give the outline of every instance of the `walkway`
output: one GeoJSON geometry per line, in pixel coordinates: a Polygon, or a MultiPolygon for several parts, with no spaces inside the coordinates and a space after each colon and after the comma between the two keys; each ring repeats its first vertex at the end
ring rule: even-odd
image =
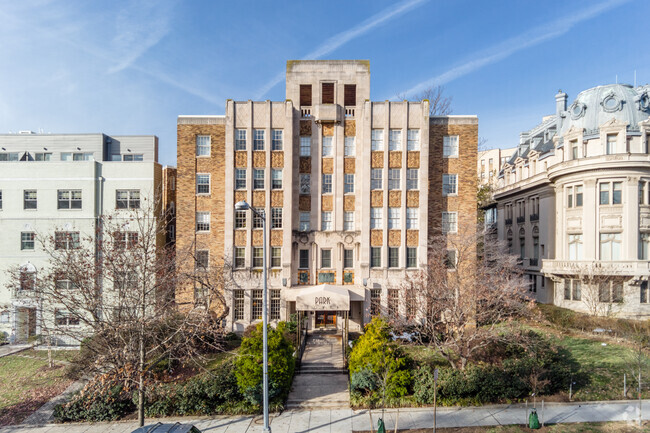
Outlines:
{"type": "Polygon", "coordinates": [[[343,360],[341,341],[341,336],[317,331],[308,335],[300,369],[294,377],[292,388],[287,401],[287,408],[291,409],[300,408],[323,408],[334,409],[338,408],[345,409],[349,408],[348,373],[343,360]]]}
{"type": "MultiPolygon", "coordinates": [[[[289,410],[271,418],[271,426],[273,433],[350,433],[354,431],[369,430],[369,415],[367,411],[354,411],[350,409],[322,409],[318,410],[289,410]]],[[[545,409],[544,417],[546,423],[562,423],[619,421],[636,422],[638,402],[631,400],[602,403],[549,403],[545,409]]],[[[438,410],[437,427],[487,426],[511,424],[523,424],[526,416],[526,408],[521,405],[499,405],[494,406],[459,408],[443,408],[438,410]]],[[[165,419],[161,422],[193,423],[201,432],[215,433],[253,433],[262,432],[262,417],[241,416],[237,417],[189,418],[165,419]]],[[[38,427],[20,426],[0,428],[0,433],[127,433],[137,429],[137,424],[132,422],[53,425],[38,427]]],[[[431,428],[433,423],[432,408],[415,408],[413,409],[400,409],[398,429],[421,428],[431,428]]],[[[385,415],[387,431],[393,429],[397,411],[390,409],[385,415]]],[[[650,400],[643,400],[644,420],[650,419],[650,400]]],[[[375,428],[381,411],[373,411],[372,415],[375,428]]],[[[147,424],[153,424],[156,420],[147,420],[147,424]]]]}
{"type": "Polygon", "coordinates": [[[21,352],[29,349],[32,348],[32,344],[13,344],[9,345],[0,345],[0,358],[6,356],[21,352]]]}

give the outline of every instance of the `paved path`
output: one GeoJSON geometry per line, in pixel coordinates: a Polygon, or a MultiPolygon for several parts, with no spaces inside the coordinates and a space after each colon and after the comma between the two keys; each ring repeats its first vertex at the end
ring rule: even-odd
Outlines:
{"type": "MultiPolygon", "coordinates": [[[[359,430],[369,430],[369,416],[367,411],[354,411],[350,409],[324,409],[320,410],[289,410],[271,418],[271,426],[273,433],[348,433],[359,430]]],[[[550,403],[545,407],[544,416],[546,423],[561,423],[619,421],[636,422],[637,416],[638,402],[632,400],[602,403],[550,403]]],[[[461,408],[442,408],[438,410],[437,421],[438,427],[484,426],[514,424],[523,424],[526,416],[526,408],[521,405],[497,405],[493,406],[461,408]]],[[[260,416],[242,416],[236,417],[186,418],[166,419],[162,422],[171,422],[194,423],[202,432],[217,433],[256,433],[262,431],[262,420],[260,416]]],[[[0,428],[0,433],[115,433],[130,432],[138,428],[135,422],[118,422],[114,423],[50,425],[38,427],[22,426],[0,428]]],[[[416,428],[431,428],[433,423],[433,414],[431,408],[400,409],[398,429],[416,428]]],[[[384,414],[387,429],[393,429],[398,411],[391,409],[384,414]]],[[[644,400],[644,420],[650,419],[650,400],[644,400]]],[[[375,427],[381,411],[372,411],[375,427]]],[[[152,424],[155,420],[148,420],[146,424],[152,424]]]]}
{"type": "Polygon", "coordinates": [[[0,348],[0,358],[6,356],[26,350],[32,347],[32,345],[30,344],[14,344],[12,345],[1,345],[0,348]]]}

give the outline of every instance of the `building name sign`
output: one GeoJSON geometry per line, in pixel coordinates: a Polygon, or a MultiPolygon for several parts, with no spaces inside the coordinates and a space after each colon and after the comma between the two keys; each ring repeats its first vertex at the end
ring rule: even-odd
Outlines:
{"type": "Polygon", "coordinates": [[[298,294],[296,298],[296,309],[300,311],[349,311],[350,307],[350,297],[347,289],[330,288],[314,289],[310,288],[298,294]]]}
{"type": "Polygon", "coordinates": [[[319,296],[314,298],[314,305],[329,305],[331,304],[331,300],[330,297],[319,296]]]}

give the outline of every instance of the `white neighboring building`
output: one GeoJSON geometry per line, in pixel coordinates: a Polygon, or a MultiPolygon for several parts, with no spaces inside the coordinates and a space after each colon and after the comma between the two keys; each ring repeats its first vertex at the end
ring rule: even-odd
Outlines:
{"type": "Polygon", "coordinates": [[[478,151],[477,171],[479,180],[479,184],[484,185],[490,184],[496,188],[497,182],[497,178],[501,170],[506,162],[509,161],[513,154],[517,151],[517,147],[511,147],[513,148],[502,149],[498,148],[482,150],[478,151]]]}
{"type": "MultiPolygon", "coordinates": [[[[29,133],[0,135],[0,240],[0,331],[13,342],[23,341],[40,333],[42,316],[37,299],[28,287],[15,287],[8,270],[16,266],[37,272],[47,264],[47,258],[35,240],[36,235],[51,235],[55,230],[72,233],[72,237],[94,235],[97,217],[115,212],[119,195],[121,208],[127,199],[134,205],[145,200],[154,200],[161,183],[161,167],[158,163],[158,138],[154,136],[110,136],[103,134],[37,134],[29,133]]],[[[77,326],[67,319],[63,311],[55,319],[57,326],[77,326]]]]}
{"type": "Polygon", "coordinates": [[[500,239],[507,241],[512,252],[520,256],[522,264],[531,279],[531,289],[539,301],[577,310],[616,314],[622,317],[645,318],[650,317],[650,295],[647,290],[650,273],[650,86],[633,87],[628,85],[615,84],[595,87],[581,92],[567,109],[567,95],[561,92],[556,95],[556,114],[545,118],[540,125],[521,134],[518,150],[505,165],[499,176],[499,187],[495,195],[498,208],[498,234],[500,239]]]}

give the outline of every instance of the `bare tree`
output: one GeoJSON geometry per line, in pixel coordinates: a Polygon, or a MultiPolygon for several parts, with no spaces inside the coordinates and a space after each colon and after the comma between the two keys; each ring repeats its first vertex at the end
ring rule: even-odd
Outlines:
{"type": "Polygon", "coordinates": [[[517,264],[517,258],[506,253],[503,245],[486,237],[482,227],[468,226],[459,228],[459,233],[435,236],[430,242],[428,249],[428,260],[421,270],[407,276],[403,291],[414,312],[412,320],[407,319],[401,324],[414,330],[421,343],[438,351],[454,368],[463,370],[471,358],[481,349],[502,338],[503,326],[515,315],[524,313],[528,307],[527,284],[517,264]],[[480,244],[482,249],[481,258],[476,255],[480,244]]]}
{"type": "Polygon", "coordinates": [[[40,247],[47,257],[48,265],[37,273],[15,268],[13,284],[19,290],[32,292],[41,305],[42,331],[54,339],[82,342],[89,362],[84,365],[87,373],[110,373],[127,387],[138,391],[138,417],[140,425],[144,425],[144,406],[145,380],[154,366],[164,359],[188,359],[209,348],[219,349],[222,332],[221,321],[227,312],[224,301],[222,270],[215,268],[210,271],[199,264],[190,272],[176,272],[176,260],[201,261],[189,251],[176,251],[165,244],[165,230],[159,204],[142,200],[138,205],[98,218],[92,233],[58,229],[52,234],[38,235],[40,247]],[[184,306],[181,313],[175,299],[175,287],[188,282],[200,286],[201,300],[184,306]]]}
{"type": "MultiPolygon", "coordinates": [[[[428,100],[429,102],[429,116],[443,116],[452,114],[453,111],[452,106],[452,101],[453,97],[444,95],[445,90],[444,86],[438,85],[436,86],[432,86],[413,96],[413,100],[419,101],[428,100]]],[[[405,93],[397,94],[397,98],[402,100],[407,99],[405,93]]]]}
{"type": "Polygon", "coordinates": [[[588,264],[584,263],[575,265],[577,272],[564,282],[565,286],[564,298],[581,302],[588,314],[595,316],[612,316],[617,314],[623,306],[624,298],[623,287],[624,289],[624,277],[621,275],[617,275],[616,269],[606,268],[596,261],[588,264]]]}
{"type": "Polygon", "coordinates": [[[642,422],[642,395],[643,383],[642,378],[644,373],[650,365],[650,361],[646,353],[646,352],[650,346],[650,336],[645,332],[643,328],[633,323],[634,331],[633,342],[634,346],[633,350],[627,355],[627,366],[632,378],[637,382],[637,393],[639,409],[638,418],[639,426],[642,422]]]}

